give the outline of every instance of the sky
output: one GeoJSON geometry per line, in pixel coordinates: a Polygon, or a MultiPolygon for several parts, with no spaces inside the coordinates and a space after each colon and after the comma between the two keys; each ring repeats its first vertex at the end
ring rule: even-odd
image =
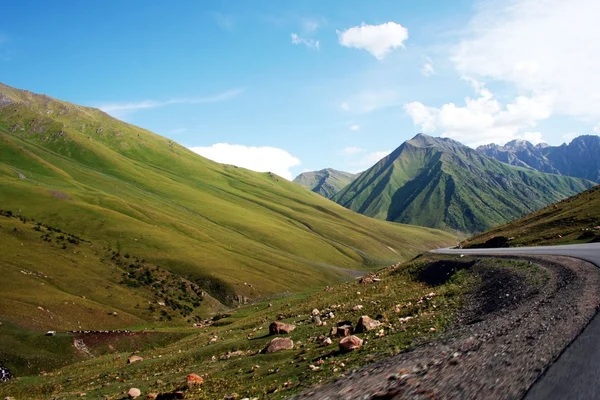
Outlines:
{"type": "Polygon", "coordinates": [[[600,27],[600,0],[435,0],[261,1],[187,1],[167,2],[146,0],[66,1],[56,2],[22,0],[4,3],[0,23],[0,82],[82,105],[97,107],[117,118],[161,134],[213,160],[261,171],[271,171],[289,179],[304,171],[329,167],[351,172],[363,171],[418,132],[452,138],[473,147],[489,143],[503,144],[516,138],[559,145],[581,134],[600,134],[600,27]]]}

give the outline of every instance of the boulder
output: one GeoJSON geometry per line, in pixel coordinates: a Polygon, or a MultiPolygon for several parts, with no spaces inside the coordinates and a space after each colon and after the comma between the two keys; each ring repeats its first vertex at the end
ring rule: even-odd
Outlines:
{"type": "Polygon", "coordinates": [[[143,361],[143,358],[139,356],[135,355],[133,355],[128,358],[127,363],[129,364],[141,361],[143,361]]]}
{"type": "Polygon", "coordinates": [[[134,399],[140,396],[141,394],[141,390],[137,388],[130,388],[127,394],[130,399],[134,399]]]}
{"type": "Polygon", "coordinates": [[[269,330],[269,334],[272,335],[284,334],[288,334],[293,331],[296,327],[295,325],[291,324],[284,323],[277,321],[270,323],[269,330]]]}
{"type": "Polygon", "coordinates": [[[322,341],[322,345],[324,346],[328,346],[332,344],[332,342],[331,338],[328,337],[326,338],[322,341]]]}
{"type": "Polygon", "coordinates": [[[363,341],[359,338],[356,336],[353,335],[345,337],[344,338],[340,340],[339,345],[340,350],[343,352],[347,352],[352,351],[358,349],[362,347],[363,341]]]}
{"type": "Polygon", "coordinates": [[[368,316],[365,315],[360,317],[356,326],[355,332],[362,333],[374,330],[380,326],[381,322],[378,321],[373,319],[368,316]]]}
{"type": "Polygon", "coordinates": [[[276,352],[282,350],[288,350],[293,349],[294,345],[293,341],[291,339],[287,338],[274,338],[270,343],[263,351],[265,353],[271,353],[276,352]]]}
{"type": "Polygon", "coordinates": [[[203,384],[203,378],[200,376],[194,373],[187,375],[186,379],[186,383],[188,387],[198,386],[203,384]]]}
{"type": "Polygon", "coordinates": [[[338,323],[336,328],[335,329],[335,336],[341,337],[345,337],[353,334],[354,333],[354,329],[351,322],[349,321],[343,321],[338,323]]]}

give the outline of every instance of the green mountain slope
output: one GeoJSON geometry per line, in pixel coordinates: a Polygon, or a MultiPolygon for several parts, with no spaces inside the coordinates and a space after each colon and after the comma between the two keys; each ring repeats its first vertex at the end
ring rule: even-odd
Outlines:
{"type": "Polygon", "coordinates": [[[600,242],[600,186],[595,186],[594,188],[551,205],[508,224],[503,225],[466,240],[461,244],[466,247],[524,246],[600,242]]]}
{"type": "Polygon", "coordinates": [[[194,282],[222,302],[299,290],[347,279],[356,270],[367,270],[394,260],[405,259],[434,246],[451,243],[454,237],[439,231],[376,221],[354,213],[271,173],[258,173],[210,161],[163,137],[115,119],[96,109],[83,107],[0,85],[0,208],[43,222],[120,254],[132,254],[194,282]]]}
{"type": "Polygon", "coordinates": [[[333,200],[350,209],[369,216],[392,221],[445,229],[454,229],[464,232],[478,232],[509,221],[536,210],[550,203],[582,191],[593,186],[592,182],[582,179],[553,175],[511,166],[488,157],[453,140],[436,138],[420,134],[405,143],[364,173],[356,180],[335,196],[333,200]]]}
{"type": "Polygon", "coordinates": [[[293,182],[305,187],[327,198],[331,198],[341,190],[357,178],[360,174],[354,174],[333,169],[328,168],[318,171],[313,171],[301,173],[295,178],[293,182]]]}

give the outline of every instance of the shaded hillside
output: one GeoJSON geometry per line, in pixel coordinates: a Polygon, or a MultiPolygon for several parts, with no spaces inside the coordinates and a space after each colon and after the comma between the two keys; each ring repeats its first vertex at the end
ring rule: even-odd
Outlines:
{"type": "Polygon", "coordinates": [[[581,179],[553,175],[511,166],[488,157],[479,152],[450,139],[434,138],[423,134],[419,134],[399,147],[376,164],[334,197],[334,201],[350,209],[366,215],[391,221],[466,232],[482,231],[517,218],[553,202],[591,187],[594,183],[581,179]]]}
{"type": "Polygon", "coordinates": [[[312,171],[299,174],[294,180],[294,182],[309,189],[314,192],[320,194],[325,197],[331,198],[358,177],[360,174],[354,174],[333,169],[329,168],[318,171],[312,171]]]}
{"type": "Polygon", "coordinates": [[[461,243],[466,247],[496,247],[484,245],[486,243],[512,247],[517,246],[547,245],[596,242],[600,241],[600,185],[589,190],[544,208],[508,224],[493,229],[471,238],[461,243]]]}
{"type": "Polygon", "coordinates": [[[253,298],[290,290],[294,291],[347,279],[353,270],[363,270],[395,260],[405,259],[434,246],[452,243],[452,236],[437,231],[375,221],[354,213],[271,173],[258,173],[210,161],[163,137],[115,119],[96,109],[84,107],[0,85],[0,203],[2,208],[71,233],[120,254],[133,254],[196,283],[223,302],[232,302],[238,296],[253,298]]]}
{"type": "Polygon", "coordinates": [[[600,146],[600,137],[593,135],[584,135],[573,139],[570,143],[559,146],[550,146],[546,144],[535,145],[523,140],[512,141],[503,146],[492,144],[478,147],[477,150],[485,154],[508,164],[531,168],[540,171],[588,179],[595,182],[600,182],[600,146]]]}

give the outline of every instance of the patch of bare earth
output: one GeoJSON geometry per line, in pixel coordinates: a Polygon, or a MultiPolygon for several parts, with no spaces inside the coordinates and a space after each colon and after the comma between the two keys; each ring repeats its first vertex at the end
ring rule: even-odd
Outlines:
{"type": "Polygon", "coordinates": [[[535,381],[576,337],[596,313],[600,300],[600,269],[590,263],[566,257],[541,256],[526,258],[548,272],[548,279],[539,285],[533,285],[518,271],[502,268],[491,268],[472,271],[481,277],[481,286],[468,296],[464,310],[455,327],[442,334],[438,339],[377,363],[366,366],[330,384],[313,388],[295,397],[301,399],[520,399],[535,381]]]}

